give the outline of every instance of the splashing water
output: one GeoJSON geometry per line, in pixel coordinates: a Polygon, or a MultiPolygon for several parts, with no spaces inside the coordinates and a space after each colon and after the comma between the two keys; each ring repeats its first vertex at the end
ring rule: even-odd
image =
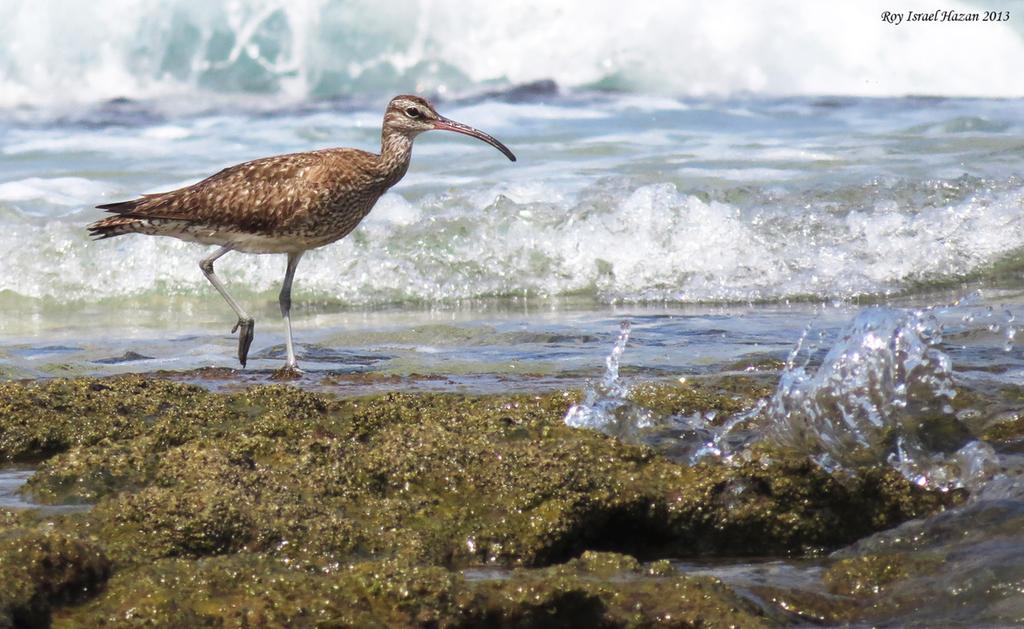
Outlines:
{"type": "MultiPolygon", "coordinates": [[[[951,402],[957,396],[950,357],[940,348],[944,329],[939,317],[962,311],[962,305],[951,308],[915,312],[879,307],[862,310],[830,348],[824,331],[806,329],[791,353],[773,396],[715,426],[714,411],[659,419],[660,431],[639,435],[645,429],[655,428],[654,412],[628,400],[630,389],[619,377],[619,365],[630,335],[630,324],[624,321],[618,340],[606,360],[606,372],[601,382],[587,384],[583,401],[571,407],[564,418],[568,426],[594,429],[622,438],[655,439],[668,457],[694,464],[707,458],[728,462],[747,458],[750,444],[765,441],[802,456],[808,456],[830,471],[887,463],[920,486],[946,490],[964,487],[977,492],[1000,474],[1001,460],[990,444],[974,439],[958,418],[951,402]],[[750,425],[763,427],[751,433],[750,425]]],[[[1009,341],[1015,336],[1014,315],[1006,313],[965,314],[961,332],[982,326],[989,332],[1002,335],[1009,341]]]]}
{"type": "Polygon", "coordinates": [[[637,430],[650,427],[652,423],[652,412],[628,399],[630,389],[619,377],[619,366],[622,355],[628,342],[631,330],[631,325],[628,320],[622,322],[618,338],[611,352],[606,359],[606,371],[600,383],[589,382],[584,392],[584,398],[580,403],[572,405],[566,413],[564,420],[568,426],[579,428],[590,428],[620,437],[634,434],[637,430]]]}
{"type": "Polygon", "coordinates": [[[870,308],[860,312],[814,370],[809,365],[820,343],[807,343],[807,334],[792,352],[777,389],[764,409],[770,420],[767,438],[776,443],[810,456],[828,470],[887,462],[918,485],[940,488],[976,486],[990,478],[998,467],[998,458],[990,445],[971,439],[968,430],[957,418],[951,402],[956,395],[951,359],[940,349],[943,327],[933,312],[908,312],[886,308],[870,308]]]}
{"type": "Polygon", "coordinates": [[[765,404],[762,399],[752,412],[738,413],[716,425],[714,422],[718,415],[716,411],[695,412],[689,415],[676,415],[665,419],[666,431],[672,437],[674,442],[665,454],[668,458],[693,465],[706,460],[717,460],[727,464],[750,459],[747,446],[758,438],[758,434],[745,430],[736,430],[749,422],[765,404]]]}

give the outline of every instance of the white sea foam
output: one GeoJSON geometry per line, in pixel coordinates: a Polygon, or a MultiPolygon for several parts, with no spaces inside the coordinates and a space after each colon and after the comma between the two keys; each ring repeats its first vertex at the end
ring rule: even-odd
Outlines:
{"type": "Polygon", "coordinates": [[[192,131],[184,127],[173,125],[161,125],[159,126],[149,127],[143,130],[140,136],[150,139],[164,141],[170,141],[183,139],[192,135],[192,131]]]}
{"type": "Polygon", "coordinates": [[[17,203],[29,201],[39,201],[53,205],[70,206],[81,205],[99,197],[111,190],[111,185],[79,177],[57,177],[51,178],[29,177],[29,178],[0,183],[0,203],[17,203]]]}
{"type": "Polygon", "coordinates": [[[411,225],[419,221],[423,215],[421,209],[410,203],[400,195],[394,194],[387,194],[380,199],[369,216],[364,221],[363,225],[369,228],[411,225]]]}
{"type": "Polygon", "coordinates": [[[5,145],[0,151],[6,155],[15,156],[20,155],[53,153],[57,154],[80,153],[97,153],[126,154],[152,157],[173,153],[169,143],[163,140],[156,142],[151,138],[122,134],[110,133],[100,137],[95,133],[86,130],[69,132],[64,130],[34,131],[31,137],[5,145]]]}
{"type": "MultiPolygon", "coordinates": [[[[231,93],[302,99],[313,96],[404,91],[435,91],[444,94],[547,79],[568,87],[605,86],[647,93],[696,96],[745,93],[883,95],[924,94],[996,96],[1024,96],[1018,70],[1024,62],[1024,42],[1011,23],[885,24],[879,14],[895,7],[881,0],[841,0],[827,4],[802,0],[638,3],[625,10],[614,0],[581,2],[534,0],[512,3],[454,0],[412,0],[397,4],[334,0],[249,0],[227,3],[179,0],[159,4],[109,0],[70,4],[59,0],[10,0],[0,5],[0,105],[59,104],[127,97],[145,99],[177,97],[179,105],[193,107],[196,93],[215,99],[231,93]]],[[[896,10],[935,11],[927,0],[906,0],[896,10]]],[[[977,4],[950,0],[941,8],[977,12],[977,4]]]]}
{"type": "MultiPolygon", "coordinates": [[[[891,202],[829,216],[812,207],[798,212],[787,206],[747,209],[682,193],[672,184],[590,186],[572,194],[556,185],[513,181],[489,187],[433,192],[413,201],[398,193],[387,194],[353,237],[311,253],[303,261],[297,291],[353,304],[400,300],[452,300],[500,295],[555,295],[589,293],[605,301],[738,302],[783,299],[804,295],[842,298],[946,281],[981,271],[1017,251],[1024,238],[1024,191],[1014,190],[986,198],[983,194],[948,206],[922,207],[891,202]]],[[[32,297],[89,300],[161,290],[190,293],[208,289],[195,264],[204,249],[171,239],[131,236],[105,241],[88,241],[82,226],[98,213],[84,210],[60,219],[42,219],[11,209],[0,237],[1,289],[32,297]],[[59,267],[37,264],[39,260],[61,260],[59,267]],[[27,246],[37,253],[32,258],[17,254],[27,246]]],[[[280,257],[228,255],[218,265],[226,277],[255,291],[274,291],[282,273],[280,257]]],[[[58,201],[79,202],[85,197],[101,198],[105,184],[75,189],[78,179],[58,193],[58,201]]],[[[6,190],[9,198],[22,193],[23,182],[6,190]]]]}

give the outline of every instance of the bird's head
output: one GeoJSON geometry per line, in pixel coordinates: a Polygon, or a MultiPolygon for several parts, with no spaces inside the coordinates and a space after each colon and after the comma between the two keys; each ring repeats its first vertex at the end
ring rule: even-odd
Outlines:
{"type": "Polygon", "coordinates": [[[426,131],[435,130],[445,130],[463,134],[482,140],[496,148],[512,161],[516,161],[515,155],[503,144],[491,136],[472,127],[441,116],[427,100],[415,95],[401,95],[393,98],[389,103],[384,119],[384,131],[401,133],[411,139],[426,131]]]}

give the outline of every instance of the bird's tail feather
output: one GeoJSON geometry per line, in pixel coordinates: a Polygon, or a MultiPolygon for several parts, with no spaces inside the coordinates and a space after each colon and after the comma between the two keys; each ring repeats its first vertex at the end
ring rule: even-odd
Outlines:
{"type": "Polygon", "coordinates": [[[157,195],[143,195],[138,198],[130,200],[98,205],[96,209],[102,209],[117,215],[93,223],[87,226],[90,235],[97,239],[102,239],[130,233],[137,233],[145,230],[148,226],[147,222],[142,217],[130,215],[157,195]]]}
{"type": "Polygon", "coordinates": [[[87,226],[90,235],[97,239],[103,239],[125,234],[136,233],[143,230],[146,226],[145,221],[133,218],[129,218],[120,216],[115,216],[95,222],[87,226]]]}
{"type": "Polygon", "coordinates": [[[143,203],[148,200],[147,197],[143,196],[144,197],[131,200],[98,205],[96,209],[102,209],[113,213],[122,214],[129,213],[137,209],[143,203]]]}

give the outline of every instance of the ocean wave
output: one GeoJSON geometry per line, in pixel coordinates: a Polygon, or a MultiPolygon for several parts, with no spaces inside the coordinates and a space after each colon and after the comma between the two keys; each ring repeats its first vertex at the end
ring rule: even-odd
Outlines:
{"type": "MultiPolygon", "coordinates": [[[[878,16],[888,5],[879,1],[805,2],[790,0],[754,4],[742,1],[637,3],[624,12],[620,2],[597,0],[585,3],[532,0],[504,3],[427,0],[381,3],[362,0],[241,0],[229,3],[181,0],[155,4],[108,0],[69,4],[60,0],[9,0],[0,8],[0,106],[61,105],[121,98],[148,100],[177,98],[180,106],[232,94],[246,98],[300,100],[413,91],[444,95],[463,94],[551,79],[568,88],[596,88],[680,96],[725,96],[738,94],[887,96],[913,94],[960,96],[1023,96],[1018,70],[1024,62],[1024,41],[1008,23],[884,24],[878,16]]],[[[899,10],[935,10],[926,0],[906,0],[899,10]]],[[[979,5],[948,1],[942,8],[976,12],[979,5]]]]}
{"type": "Polygon", "coordinates": [[[58,206],[73,206],[80,205],[84,199],[96,198],[111,191],[111,186],[80,177],[54,177],[50,178],[30,177],[23,179],[0,183],[0,204],[5,202],[10,203],[38,202],[58,206]]]}
{"type": "MultiPolygon", "coordinates": [[[[955,200],[923,203],[921,189],[882,189],[891,198],[879,202],[859,190],[856,202],[841,205],[832,199],[849,198],[855,190],[832,190],[825,205],[806,194],[739,205],[682,192],[672,182],[631,186],[627,180],[608,178],[570,194],[556,182],[522,181],[433,192],[412,201],[397,193],[386,194],[364,223],[348,239],[309,253],[300,265],[296,293],[324,301],[361,305],[401,302],[444,302],[491,297],[587,295],[605,303],[638,302],[712,303],[777,301],[796,298],[831,299],[912,292],[1002,273],[1019,265],[1020,244],[1024,239],[1024,188],[987,189],[984,182],[964,183],[955,200]]],[[[90,301],[155,293],[202,294],[210,291],[196,264],[206,249],[169,238],[130,236],[104,241],[89,241],[82,226],[95,216],[95,211],[79,210],[58,218],[44,218],[0,203],[4,230],[0,235],[0,291],[63,302],[90,301]]],[[[231,254],[217,268],[236,290],[274,297],[283,273],[284,257],[231,254]]]]}

